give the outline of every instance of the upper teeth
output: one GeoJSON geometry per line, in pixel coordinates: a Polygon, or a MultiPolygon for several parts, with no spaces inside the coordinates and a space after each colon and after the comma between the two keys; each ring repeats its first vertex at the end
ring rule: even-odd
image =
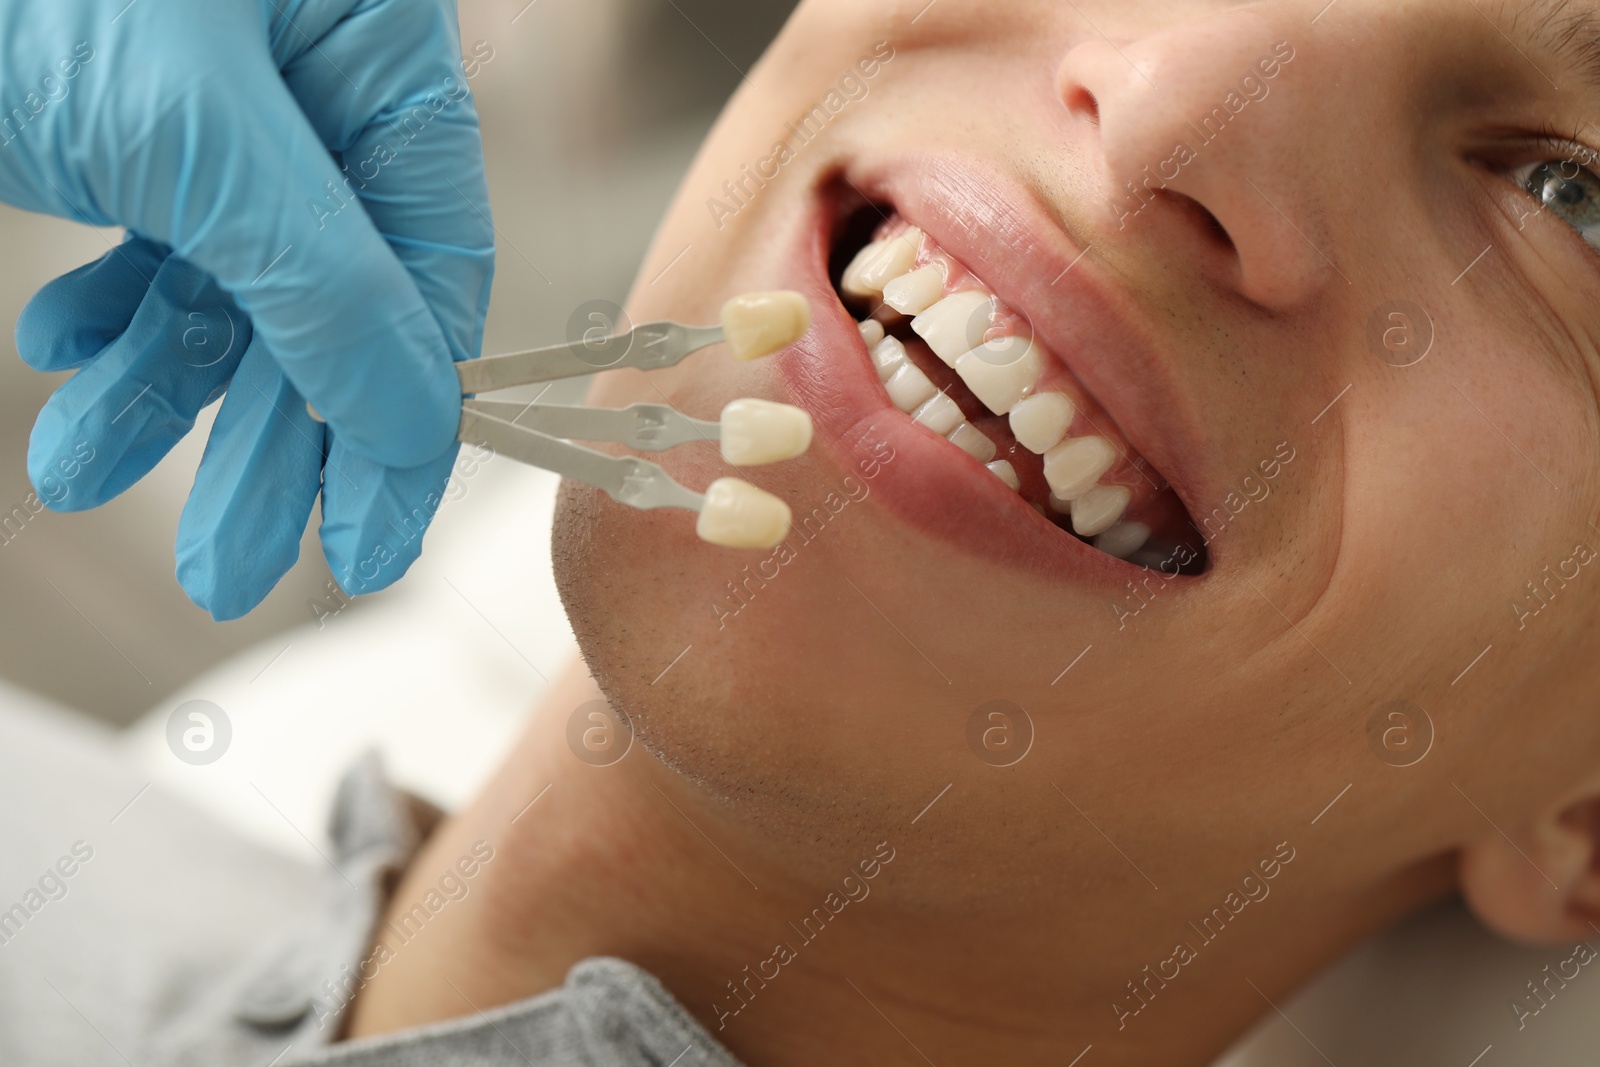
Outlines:
{"type": "Polygon", "coordinates": [[[1044,475],[1053,493],[1062,500],[1073,501],[1095,487],[1098,480],[1112,465],[1116,458],[1116,451],[1105,438],[1090,436],[1069,439],[1049,450],[1044,457],[1044,475]]]}
{"type": "Polygon", "coordinates": [[[914,318],[910,326],[946,364],[954,366],[959,357],[982,344],[991,323],[992,298],[988,293],[969,289],[950,295],[933,304],[914,318]]]}
{"type": "Polygon", "coordinates": [[[841,288],[846,295],[861,298],[872,298],[882,293],[887,283],[904,275],[912,268],[921,242],[922,232],[914,227],[891,238],[871,243],[858,254],[846,270],[841,281],[841,288]]]}
{"type": "Polygon", "coordinates": [[[1076,414],[1075,405],[1063,394],[1055,392],[1042,392],[1023,398],[1009,412],[1010,427],[1019,444],[1037,454],[1044,454],[1061,442],[1065,436],[1076,414]]]}
{"type": "Polygon", "coordinates": [[[919,315],[942,297],[945,280],[944,273],[937,266],[929,265],[895,278],[886,284],[882,293],[884,304],[905,315],[919,315]]]}
{"type": "Polygon", "coordinates": [[[955,361],[955,370],[980,401],[996,414],[1006,414],[1033,391],[1043,371],[1043,359],[1030,339],[1014,336],[1007,336],[985,343],[962,355],[955,361]]]}
{"type": "MultiPolygon", "coordinates": [[[[946,270],[940,261],[913,269],[923,243],[923,232],[914,228],[864,247],[847,268],[840,285],[846,295],[862,299],[882,297],[883,306],[914,317],[909,325],[939,359],[951,367],[979,401],[996,415],[1007,415],[1016,442],[1042,458],[1053,509],[1070,513],[1074,530],[1110,554],[1125,557],[1141,549],[1150,532],[1143,524],[1120,522],[1133,497],[1128,487],[1098,484],[1120,455],[1110,440],[1097,435],[1067,437],[1078,412],[1072,398],[1056,391],[1037,391],[1045,369],[1043,354],[1030,338],[1002,333],[995,296],[984,289],[969,287],[945,296],[946,270]]],[[[998,449],[992,440],[963,418],[958,405],[908,358],[903,342],[885,332],[875,319],[859,324],[880,379],[896,407],[969,453],[1014,490],[1021,482],[1009,461],[993,461],[998,449]]]]}

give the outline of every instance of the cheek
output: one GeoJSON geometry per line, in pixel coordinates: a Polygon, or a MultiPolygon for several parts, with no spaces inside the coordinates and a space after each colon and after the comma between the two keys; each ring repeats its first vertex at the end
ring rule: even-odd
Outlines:
{"type": "Polygon", "coordinates": [[[1585,392],[1573,382],[1536,366],[1532,355],[1504,365],[1484,356],[1438,365],[1363,407],[1354,403],[1345,431],[1344,527],[1341,535],[1340,564],[1369,603],[1351,616],[1373,632],[1405,626],[1414,635],[1427,634],[1454,654],[1467,633],[1486,643],[1516,618],[1507,606],[1543,566],[1564,559],[1577,541],[1592,539],[1585,502],[1594,499],[1594,418],[1585,392]]]}

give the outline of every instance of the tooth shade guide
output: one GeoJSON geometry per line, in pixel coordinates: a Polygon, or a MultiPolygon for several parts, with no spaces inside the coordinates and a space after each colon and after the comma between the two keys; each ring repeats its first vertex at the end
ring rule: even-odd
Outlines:
{"type": "Polygon", "coordinates": [[[810,329],[811,319],[809,304],[801,293],[789,291],[744,294],[730,299],[722,308],[721,319],[725,342],[731,354],[738,360],[752,360],[768,355],[800,339],[810,329]]]}
{"type": "Polygon", "coordinates": [[[731,464],[744,466],[767,464],[793,458],[804,453],[811,443],[813,428],[809,414],[802,409],[789,405],[752,398],[741,398],[730,402],[722,411],[720,419],[721,447],[723,458],[731,464]]]}
{"type": "Polygon", "coordinates": [[[789,506],[775,496],[736,478],[720,478],[707,488],[696,526],[698,536],[709,543],[736,548],[774,548],[788,535],[791,519],[789,506]]]}

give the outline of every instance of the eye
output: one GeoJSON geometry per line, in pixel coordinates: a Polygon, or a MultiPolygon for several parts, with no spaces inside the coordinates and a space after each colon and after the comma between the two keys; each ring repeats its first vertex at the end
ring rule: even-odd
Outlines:
{"type": "Polygon", "coordinates": [[[1569,158],[1539,162],[1513,169],[1510,176],[1545,209],[1575,230],[1593,246],[1600,250],[1600,177],[1569,158]]]}

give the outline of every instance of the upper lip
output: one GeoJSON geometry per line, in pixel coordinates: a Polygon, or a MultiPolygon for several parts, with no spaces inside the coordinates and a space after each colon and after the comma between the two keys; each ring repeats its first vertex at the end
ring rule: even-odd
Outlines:
{"type": "Polygon", "coordinates": [[[1193,517],[1202,487],[1199,460],[1203,455],[1204,432],[1176,375],[1177,367],[1136,326],[1130,295],[1119,290],[1095,263],[1092,245],[1080,246],[1035,198],[978,164],[946,155],[920,155],[847,167],[844,179],[870,201],[889,204],[980,278],[995,295],[1031,321],[1036,336],[1109,414],[1131,446],[1160,472],[1193,517]]]}

